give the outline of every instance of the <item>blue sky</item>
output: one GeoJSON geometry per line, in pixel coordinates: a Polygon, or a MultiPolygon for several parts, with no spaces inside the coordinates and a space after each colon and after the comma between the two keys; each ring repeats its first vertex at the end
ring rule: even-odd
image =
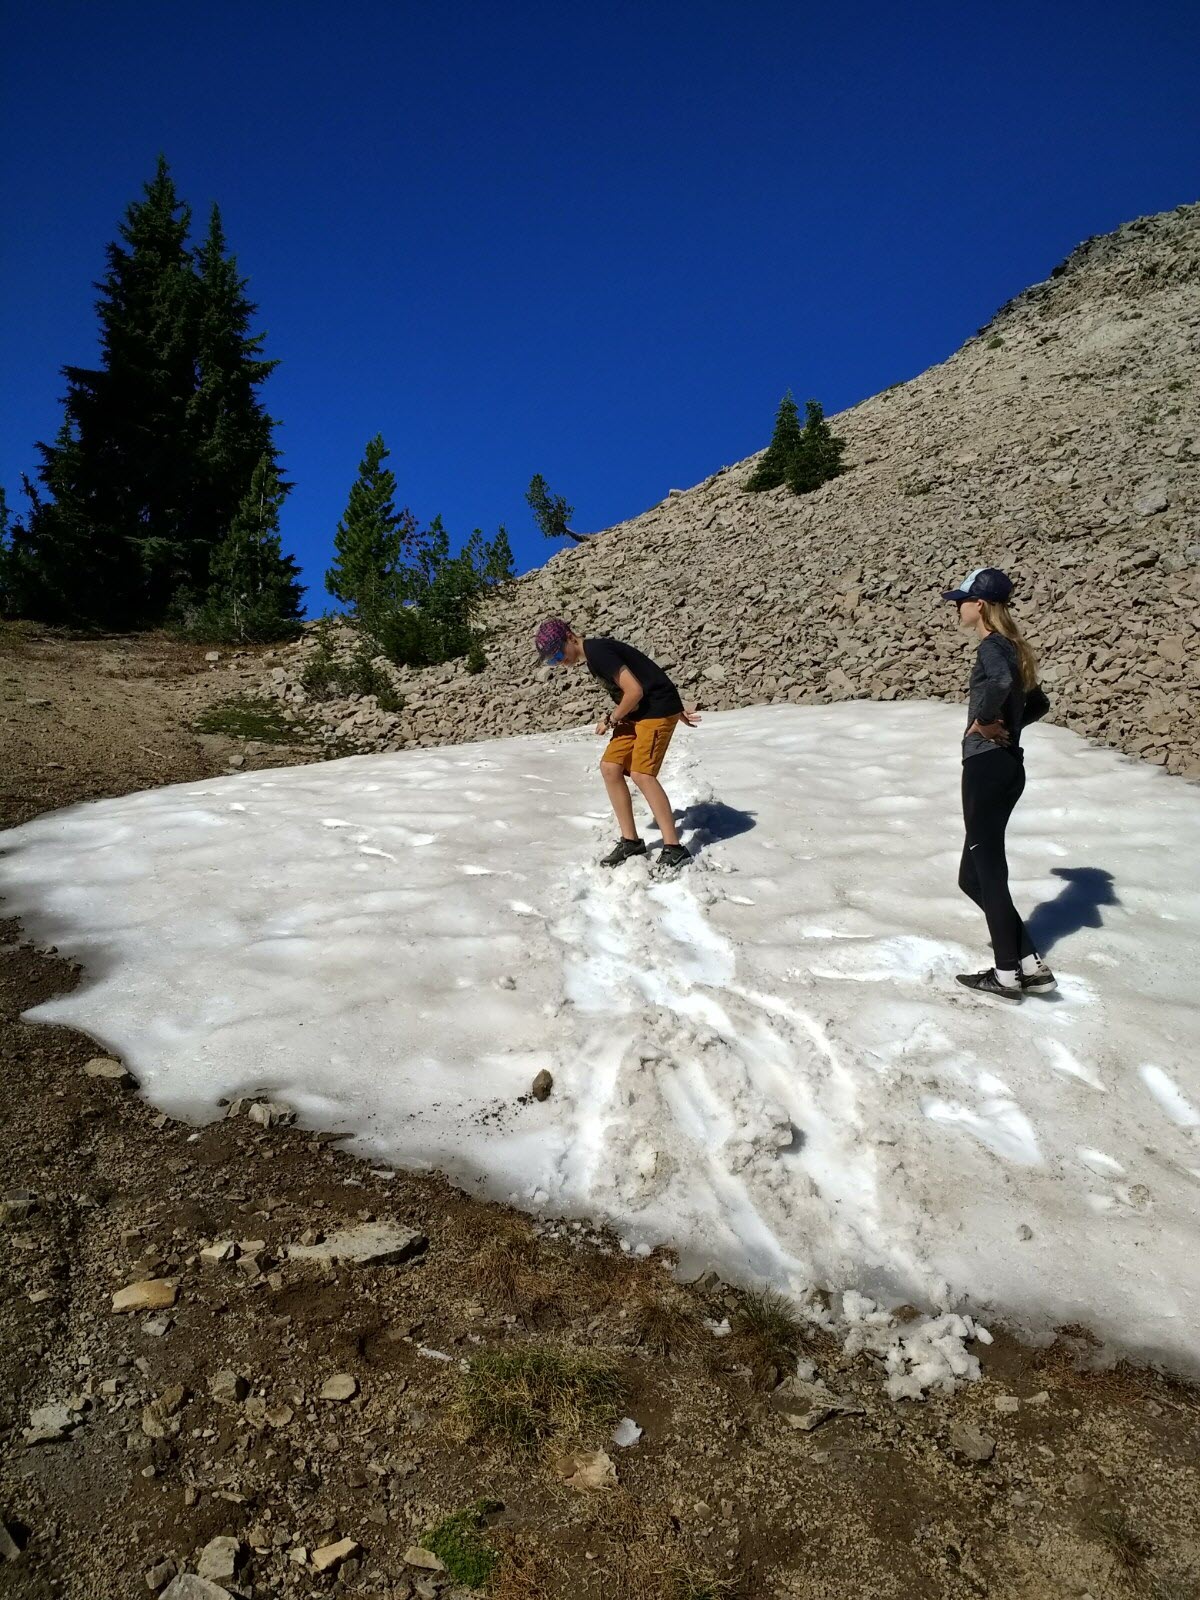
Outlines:
{"type": "Polygon", "coordinates": [[[532,527],[522,494],[535,470],[576,505],[578,527],[603,528],[762,445],[785,388],[838,409],[946,357],[1008,297],[1045,275],[1083,237],[1200,197],[1200,14],[1193,4],[840,5],[658,0],[603,5],[192,0],[53,3],[9,9],[1,34],[4,246],[0,247],[0,481],[19,505],[18,481],[58,422],[62,363],[87,363],[96,347],[92,285],[119,217],[163,151],[199,220],[217,199],[280,367],[266,390],[295,489],[284,511],[285,540],[301,560],[317,612],[334,528],[368,436],[384,432],[405,501],[424,522],[440,511],[454,536],[506,522],[522,570],[552,553],[532,527]]]}

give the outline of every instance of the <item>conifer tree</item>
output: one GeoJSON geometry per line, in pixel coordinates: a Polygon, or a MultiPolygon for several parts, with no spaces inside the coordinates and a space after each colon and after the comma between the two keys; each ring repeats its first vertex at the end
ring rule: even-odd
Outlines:
{"type": "Polygon", "coordinates": [[[577,543],[584,543],[591,535],[578,533],[569,526],[574,510],[562,496],[552,494],[542,474],[534,474],[526,494],[526,499],[544,536],[548,538],[568,538],[577,543]]]}
{"type": "Polygon", "coordinates": [[[401,556],[412,540],[416,530],[415,519],[407,509],[395,510],[396,483],[394,473],[383,465],[389,454],[381,433],[369,441],[342,520],[338,524],[334,539],[335,559],[325,578],[328,593],[361,611],[372,610],[394,598],[401,556]]]}
{"type": "Polygon", "coordinates": [[[494,539],[486,545],[486,557],[483,578],[486,583],[496,585],[510,582],[515,576],[514,558],[505,527],[501,524],[494,539]]]}
{"type": "Polygon", "coordinates": [[[799,447],[802,432],[795,400],[790,389],[780,403],[777,413],[772,438],[766,451],[745,485],[747,491],[758,492],[774,488],[786,483],[792,461],[799,447]]]}
{"type": "Polygon", "coordinates": [[[250,485],[224,538],[212,552],[208,595],[191,630],[199,637],[243,641],[267,641],[293,635],[297,629],[302,591],[294,558],[282,553],[278,514],[287,491],[270,456],[264,454],[255,468],[250,485]]]}
{"type": "Polygon", "coordinates": [[[806,405],[806,421],[788,469],[787,481],[792,492],[800,494],[811,492],[846,470],[843,460],[846,441],[833,433],[819,402],[810,399],[806,405]]]}
{"type": "Polygon", "coordinates": [[[196,276],[195,340],[196,388],[189,405],[189,425],[195,452],[193,489],[190,504],[188,579],[198,588],[207,572],[209,554],[230,526],[262,457],[278,462],[272,436],[274,424],[257,392],[279,362],[262,358],[265,335],[250,332],[257,308],[246,296],[246,281],[239,274],[236,258],[228,252],[219,209],[213,205],[206,239],[194,256],[196,276]]]}
{"type": "Polygon", "coordinates": [[[47,620],[128,626],[159,617],[185,572],[186,521],[193,482],[186,415],[194,384],[195,281],[186,242],[191,213],[177,194],[165,160],[160,158],[154,179],[144,187],[144,198],[131,204],[120,227],[120,241],[107,246],[108,271],[98,285],[101,363],[97,368],[66,366],[65,418],[53,445],[41,444],[39,477],[52,498],[32,501],[26,543],[34,609],[47,620]]]}
{"type": "Polygon", "coordinates": [[[57,622],[124,628],[158,624],[181,596],[204,593],[213,549],[228,532],[261,457],[275,458],[272,428],[257,391],[276,364],[262,357],[262,336],[250,332],[254,313],[214,208],[205,244],[194,253],[189,246],[190,210],[178,196],[166,160],[160,157],[155,176],[126,212],[117,241],[107,246],[107,272],[96,286],[101,355],[97,367],[65,366],[64,419],[52,444],[40,444],[39,491],[31,491],[29,515],[13,536],[16,601],[22,613],[57,622]]]}

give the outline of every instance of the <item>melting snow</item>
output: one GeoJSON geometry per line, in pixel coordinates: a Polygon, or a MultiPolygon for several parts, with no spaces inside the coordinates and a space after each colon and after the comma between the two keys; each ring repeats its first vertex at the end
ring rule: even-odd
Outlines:
{"type": "Polygon", "coordinates": [[[987,963],[984,920],[957,892],[959,709],[935,704],[855,704],[714,714],[676,737],[664,775],[699,859],[680,880],[657,884],[637,861],[612,874],[593,865],[613,831],[599,804],[598,740],[578,732],[244,774],[94,803],[38,819],[3,836],[0,887],[31,933],[84,962],[87,980],[30,1015],[82,1028],[127,1061],[156,1105],[197,1122],[218,1115],[217,1099],[263,1090],[315,1125],[350,1130],[369,1160],[444,1169],[467,1187],[541,1212],[611,1221],[632,1251],[667,1241],[692,1265],[806,1295],[816,1286],[843,1291],[841,1327],[886,1359],[897,1394],[970,1372],[973,1317],[1001,1315],[1030,1331],[1081,1320],[1123,1346],[1200,1369],[1200,1056],[1200,891],[1179,865],[1200,860],[1200,790],[1044,726],[1028,739],[1029,788],[1009,831],[1015,893],[1061,978],[1058,996],[1008,1008],[967,995],[952,975],[987,963]],[[932,1319],[899,1327],[884,1307],[922,1303],[932,1319]],[[555,1079],[543,1104],[525,1094],[541,1067],[555,1079]]]}

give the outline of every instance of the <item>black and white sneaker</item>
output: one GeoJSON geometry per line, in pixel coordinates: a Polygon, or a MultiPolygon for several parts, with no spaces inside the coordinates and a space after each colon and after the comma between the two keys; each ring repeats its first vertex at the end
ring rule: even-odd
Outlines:
{"type": "Polygon", "coordinates": [[[615,867],[634,857],[647,855],[646,843],[640,838],[629,840],[622,837],[612,851],[601,859],[599,864],[604,867],[615,867]]]}
{"type": "Polygon", "coordinates": [[[663,846],[654,869],[657,875],[664,875],[673,873],[686,865],[690,864],[693,858],[687,848],[681,844],[663,846]]]}
{"type": "Polygon", "coordinates": [[[956,981],[961,985],[976,992],[990,995],[1007,1000],[1021,1001],[1024,992],[1020,986],[1012,987],[1000,983],[995,968],[976,974],[957,974],[956,981]]]}
{"type": "Polygon", "coordinates": [[[1034,972],[1029,974],[1019,970],[1018,974],[1021,990],[1028,994],[1048,994],[1057,988],[1057,981],[1052,971],[1039,956],[1037,960],[1037,966],[1034,972]]]}

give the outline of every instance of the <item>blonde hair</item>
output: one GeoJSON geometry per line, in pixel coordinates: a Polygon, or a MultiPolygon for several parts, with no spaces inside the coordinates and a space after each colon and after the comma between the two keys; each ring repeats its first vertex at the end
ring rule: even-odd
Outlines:
{"type": "Polygon", "coordinates": [[[1016,647],[1023,688],[1028,690],[1037,683],[1037,661],[1034,652],[1022,634],[1018,625],[1006,604],[993,601],[980,600],[982,619],[985,627],[1009,639],[1016,647]]]}

